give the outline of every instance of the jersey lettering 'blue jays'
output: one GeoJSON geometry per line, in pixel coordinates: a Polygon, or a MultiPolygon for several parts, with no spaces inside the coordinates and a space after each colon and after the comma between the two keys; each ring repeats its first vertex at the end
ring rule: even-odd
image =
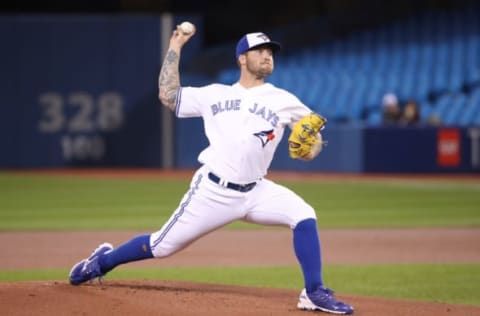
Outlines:
{"type": "Polygon", "coordinates": [[[202,87],[183,87],[179,93],[176,113],[178,117],[202,117],[206,134],[210,144],[199,156],[198,160],[216,172],[220,176],[234,182],[241,183],[250,183],[265,176],[272,160],[275,151],[282,138],[285,128],[312,111],[296,97],[287,91],[276,87],[269,83],[253,88],[247,89],[238,83],[232,85],[213,84],[202,87]],[[264,131],[271,131],[269,138],[261,138],[262,142],[257,141],[264,131]]]}
{"type": "Polygon", "coordinates": [[[279,120],[279,118],[277,114],[271,110],[270,109],[266,109],[266,107],[259,107],[257,103],[253,104],[253,108],[249,109],[250,112],[260,116],[267,121],[271,123],[273,127],[277,127],[279,120]]]}
{"type": "MultiPolygon", "coordinates": [[[[264,106],[260,107],[258,103],[254,103],[252,107],[249,110],[250,112],[262,117],[262,118],[271,123],[273,127],[278,127],[279,117],[273,110],[269,109],[264,106]]],[[[228,111],[236,111],[240,110],[241,99],[237,99],[235,100],[230,100],[220,101],[210,106],[213,115],[228,111]]]]}
{"type": "Polygon", "coordinates": [[[235,99],[237,100],[230,100],[220,101],[215,104],[211,105],[212,114],[215,115],[222,112],[227,111],[238,111],[240,108],[240,104],[241,100],[239,99],[235,99]]]}

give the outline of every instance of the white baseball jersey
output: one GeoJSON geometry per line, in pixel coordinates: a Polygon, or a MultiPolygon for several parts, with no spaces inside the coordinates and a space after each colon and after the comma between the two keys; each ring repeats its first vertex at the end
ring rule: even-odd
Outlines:
{"type": "Polygon", "coordinates": [[[208,147],[199,154],[199,161],[204,165],[196,171],[190,184],[190,188],[171,217],[160,230],[151,235],[150,246],[155,257],[166,257],[184,248],[202,236],[233,221],[238,220],[267,225],[281,225],[293,228],[301,221],[307,218],[316,218],[315,211],[303,199],[287,188],[263,177],[266,173],[286,127],[312,111],[290,93],[269,84],[247,89],[238,84],[230,85],[214,84],[199,88],[185,87],[180,89],[177,99],[177,117],[203,117],[205,130],[210,143],[208,147]],[[225,181],[237,184],[246,184],[255,182],[255,186],[247,192],[239,192],[211,179],[211,172],[225,181]]]}
{"type": "Polygon", "coordinates": [[[274,153],[282,137],[286,127],[312,111],[296,97],[287,91],[276,87],[269,83],[247,89],[236,83],[232,85],[214,84],[198,88],[192,87],[184,87],[180,89],[177,100],[176,113],[177,117],[203,117],[205,132],[209,142],[209,146],[199,154],[198,160],[219,176],[234,183],[250,183],[265,176],[273,158],[274,153]]]}

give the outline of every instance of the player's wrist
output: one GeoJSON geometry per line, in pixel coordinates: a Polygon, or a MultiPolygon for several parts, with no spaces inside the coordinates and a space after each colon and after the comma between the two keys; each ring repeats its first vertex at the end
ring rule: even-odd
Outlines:
{"type": "Polygon", "coordinates": [[[176,52],[178,54],[180,54],[182,46],[180,44],[176,43],[170,43],[168,50],[170,50],[176,52]]]}

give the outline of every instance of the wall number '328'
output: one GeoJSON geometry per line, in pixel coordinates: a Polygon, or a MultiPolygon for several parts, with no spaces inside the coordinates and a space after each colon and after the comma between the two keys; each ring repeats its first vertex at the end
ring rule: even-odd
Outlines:
{"type": "Polygon", "coordinates": [[[41,116],[38,125],[39,130],[44,133],[53,133],[61,131],[74,132],[109,131],[113,131],[122,127],[124,119],[123,103],[123,98],[119,93],[113,92],[106,92],[101,94],[95,99],[91,94],[84,92],[77,92],[69,94],[65,97],[58,93],[54,92],[47,92],[39,96],[39,103],[42,109],[41,116]]]}

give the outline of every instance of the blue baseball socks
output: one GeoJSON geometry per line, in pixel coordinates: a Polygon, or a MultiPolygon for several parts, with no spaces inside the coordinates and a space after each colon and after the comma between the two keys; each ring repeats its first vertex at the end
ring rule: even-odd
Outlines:
{"type": "Polygon", "coordinates": [[[323,283],[321,271],[322,268],[321,263],[321,259],[320,242],[318,234],[316,220],[314,219],[307,219],[298,223],[293,232],[293,243],[296,256],[301,266],[303,273],[306,291],[310,293],[316,290],[319,286],[323,286],[323,283]]]}
{"type": "Polygon", "coordinates": [[[114,268],[119,265],[124,263],[146,259],[153,258],[150,246],[150,234],[146,234],[144,235],[140,235],[134,238],[109,252],[104,255],[100,257],[99,262],[101,269],[102,273],[106,273],[114,268]]]}
{"type": "MultiPolygon", "coordinates": [[[[320,243],[318,235],[316,219],[306,219],[297,224],[293,232],[293,241],[295,253],[303,272],[305,287],[308,294],[314,291],[319,287],[323,285],[321,270],[321,260],[320,243]]],[[[150,246],[150,234],[145,234],[136,237],[100,257],[100,265],[102,273],[106,273],[121,264],[130,262],[153,258],[150,246]]]]}

